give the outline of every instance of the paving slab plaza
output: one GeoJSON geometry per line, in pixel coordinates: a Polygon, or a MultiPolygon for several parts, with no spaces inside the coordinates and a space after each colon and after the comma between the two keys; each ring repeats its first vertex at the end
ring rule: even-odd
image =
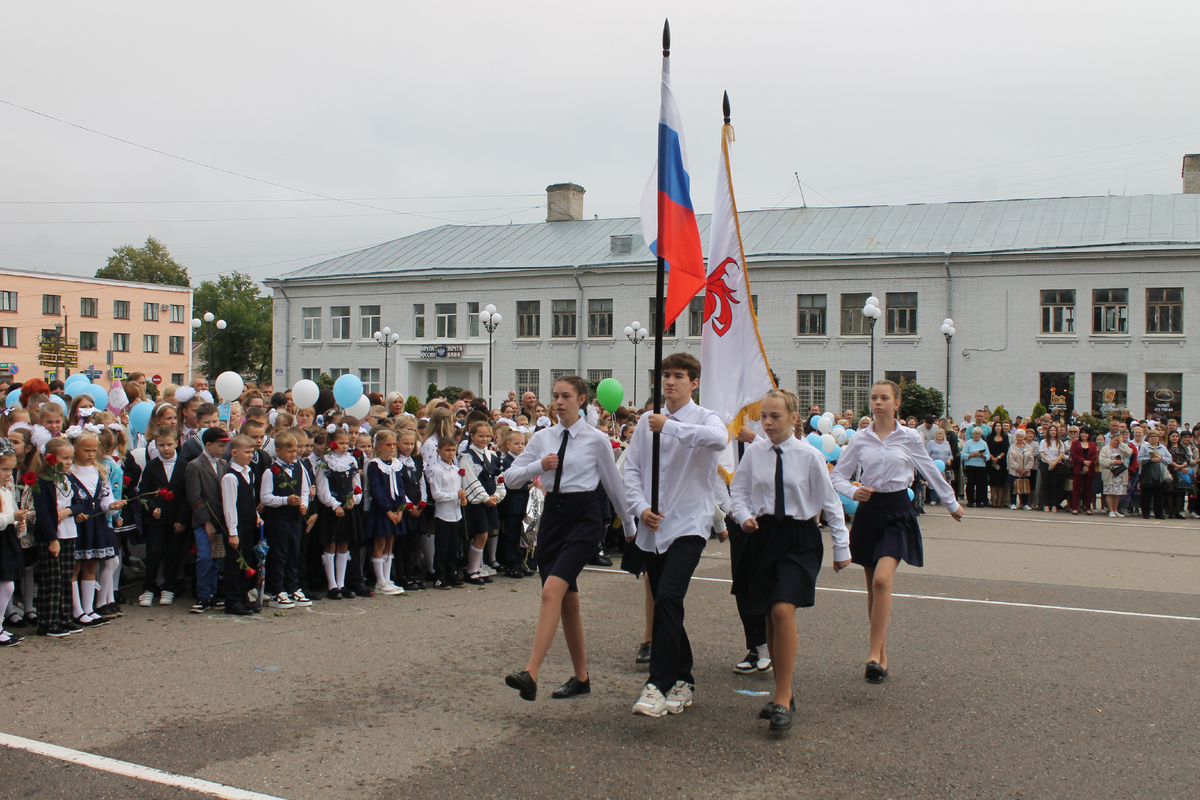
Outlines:
{"type": "Polygon", "coordinates": [[[771,689],[771,676],[736,676],[730,667],[743,655],[741,630],[729,589],[729,547],[711,540],[687,597],[687,624],[696,656],[697,700],[684,714],[651,720],[630,714],[646,673],[632,659],[643,629],[641,584],[622,572],[589,570],[581,579],[593,689],[590,696],[555,702],[548,693],[571,673],[560,635],[543,670],[539,699],[529,704],[503,685],[503,674],[524,666],[538,609],[538,581],[497,578],[489,587],[332,602],[251,618],[188,614],[187,602],[168,608],[127,607],[124,619],[58,642],[35,638],[0,652],[0,798],[192,798],[206,796],[308,800],[464,798],[1156,798],[1200,798],[1200,523],[969,509],[959,525],[936,506],[923,518],[927,567],[899,570],[889,643],[890,675],[882,687],[862,680],[868,637],[862,569],[822,570],[816,607],[798,612],[797,715],[790,735],[770,736],[756,712],[771,689]],[[39,743],[67,748],[46,754],[39,743]],[[168,773],[139,773],[132,764],[168,773]]]}

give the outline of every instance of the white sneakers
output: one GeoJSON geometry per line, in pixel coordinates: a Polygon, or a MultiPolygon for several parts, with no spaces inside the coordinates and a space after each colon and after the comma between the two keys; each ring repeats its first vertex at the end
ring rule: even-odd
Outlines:
{"type": "Polygon", "coordinates": [[[376,585],[375,590],[378,593],[384,595],[401,595],[405,594],[405,590],[401,587],[393,583],[389,582],[382,585],[376,585]]]}
{"type": "Polygon", "coordinates": [[[302,590],[298,590],[290,595],[291,599],[295,606],[307,607],[312,605],[312,601],[306,597],[302,590]]]}
{"type": "Polygon", "coordinates": [[[138,605],[141,607],[150,607],[153,605],[154,595],[151,591],[145,591],[138,596],[138,605]]]}
{"type": "Polygon", "coordinates": [[[174,597],[174,593],[169,591],[162,591],[160,596],[159,605],[164,606],[168,606],[173,604],[174,597]]]}
{"type": "Polygon", "coordinates": [[[756,662],[755,666],[758,673],[767,673],[772,671],[773,664],[771,659],[766,652],[760,652],[759,656],[756,662]]]}
{"type": "Polygon", "coordinates": [[[1011,504],[1013,505],[1010,505],[1010,510],[1017,510],[1017,506],[1015,504],[1011,504]]]}
{"type": "Polygon", "coordinates": [[[1112,518],[1116,518],[1116,513],[1112,511],[1108,512],[1108,517],[1112,518]]]}
{"type": "Polygon", "coordinates": [[[658,688],[651,684],[646,684],[638,700],[633,707],[633,714],[657,718],[667,715],[668,711],[666,700],[658,688]]]}
{"type": "Polygon", "coordinates": [[[693,701],[694,691],[693,687],[682,681],[677,681],[665,698],[665,703],[668,713],[675,714],[679,714],[686,708],[692,705],[693,701]]]}
{"type": "Polygon", "coordinates": [[[290,609],[295,607],[295,604],[286,592],[280,592],[269,600],[269,605],[271,608],[282,609],[290,609]]]}

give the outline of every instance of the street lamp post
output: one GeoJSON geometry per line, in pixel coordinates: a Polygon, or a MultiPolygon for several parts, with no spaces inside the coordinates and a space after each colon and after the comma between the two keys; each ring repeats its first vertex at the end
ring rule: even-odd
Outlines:
{"type": "MultiPolygon", "coordinates": [[[[194,318],[191,322],[192,328],[198,331],[204,323],[213,323],[215,320],[215,329],[224,331],[227,327],[227,322],[222,319],[216,319],[215,315],[211,312],[206,312],[203,316],[203,321],[199,318],[194,318]]],[[[212,363],[213,359],[212,349],[215,332],[210,331],[205,334],[207,341],[206,378],[210,384],[214,380],[212,363]]]]}
{"type": "Polygon", "coordinates": [[[870,340],[870,380],[873,387],[874,384],[874,332],[875,326],[882,313],[879,307],[879,299],[872,295],[867,300],[862,310],[863,315],[869,324],[870,340]]]}
{"type": "Polygon", "coordinates": [[[633,344],[633,365],[634,377],[631,397],[636,406],[637,394],[636,390],[637,384],[637,361],[638,345],[647,338],[649,332],[647,328],[643,327],[638,321],[634,321],[628,326],[624,327],[624,333],[629,341],[633,344]]]}
{"type": "Polygon", "coordinates": [[[382,389],[385,397],[387,393],[387,380],[389,356],[388,351],[391,347],[399,343],[400,337],[398,333],[393,333],[389,327],[385,327],[381,330],[378,330],[373,333],[373,337],[384,349],[384,363],[382,389]]]}
{"type": "Polygon", "coordinates": [[[946,417],[950,420],[950,364],[951,342],[952,338],[956,331],[951,318],[946,318],[943,322],[940,328],[940,332],[944,335],[947,347],[946,354],[946,388],[945,397],[946,417]]]}
{"type": "Polygon", "coordinates": [[[488,354],[488,408],[491,408],[494,400],[493,395],[493,335],[503,319],[494,305],[489,304],[478,314],[480,322],[489,333],[488,354]]]}

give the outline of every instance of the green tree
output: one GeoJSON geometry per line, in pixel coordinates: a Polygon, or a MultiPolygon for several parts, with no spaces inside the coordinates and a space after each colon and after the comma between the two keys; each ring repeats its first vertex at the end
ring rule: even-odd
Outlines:
{"type": "Polygon", "coordinates": [[[1047,412],[1047,410],[1043,404],[1039,400],[1035,405],[1031,413],[1031,417],[1036,420],[1040,420],[1047,412]]]}
{"type": "Polygon", "coordinates": [[[203,281],[194,293],[194,313],[199,318],[210,312],[227,323],[226,330],[218,330],[214,323],[206,323],[194,333],[200,346],[197,352],[199,367],[212,378],[226,371],[232,371],[261,383],[270,377],[272,334],[272,306],[270,298],[261,294],[258,284],[248,275],[238,272],[222,275],[217,281],[203,281]]]}
{"type": "Polygon", "coordinates": [[[421,404],[417,397],[411,394],[407,399],[404,408],[404,412],[415,415],[421,409],[421,404]]]}
{"type": "Polygon", "coordinates": [[[938,390],[932,387],[926,387],[913,383],[903,382],[901,386],[901,401],[900,416],[903,420],[913,416],[920,421],[928,416],[941,417],[945,411],[944,395],[938,390]]]}
{"type": "Polygon", "coordinates": [[[114,249],[114,254],[108,258],[106,266],[97,270],[95,277],[115,280],[162,284],[177,286],[190,286],[190,279],[186,268],[173,259],[165,246],[151,235],[143,247],[137,248],[130,245],[124,245],[114,249]]]}
{"type": "Polygon", "coordinates": [[[332,391],[334,383],[333,378],[328,373],[322,372],[316,377],[315,382],[319,389],[332,391]]]}

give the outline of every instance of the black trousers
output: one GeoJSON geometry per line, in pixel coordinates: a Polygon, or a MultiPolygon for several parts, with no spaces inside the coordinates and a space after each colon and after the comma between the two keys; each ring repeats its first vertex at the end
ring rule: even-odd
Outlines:
{"type": "Polygon", "coordinates": [[[146,556],[146,566],[143,584],[143,591],[157,592],[160,588],[157,584],[158,576],[161,567],[163,578],[161,589],[175,593],[179,567],[185,548],[191,541],[186,532],[177,534],[174,530],[174,523],[153,519],[147,513],[143,518],[145,524],[146,556]]]}
{"type": "Polygon", "coordinates": [[[461,531],[463,527],[462,521],[447,521],[436,518],[435,525],[435,550],[433,570],[439,580],[448,581],[457,577],[457,568],[458,540],[462,536],[461,531]]]}
{"type": "MultiPolygon", "coordinates": [[[[297,514],[296,520],[283,524],[272,524],[265,528],[265,534],[269,548],[267,554],[267,575],[265,587],[266,592],[273,595],[282,592],[295,593],[300,587],[299,580],[300,548],[303,523],[297,514]]],[[[230,561],[228,553],[225,560],[230,561]]]]}
{"type": "Polygon", "coordinates": [[[699,536],[686,536],[676,539],[664,553],[642,552],[652,594],[655,601],[649,682],[665,694],[679,681],[694,685],[692,648],[684,627],[684,601],[691,578],[707,541],[699,536]]]}
{"type": "Polygon", "coordinates": [[[524,559],[520,547],[520,538],[523,531],[524,509],[519,512],[507,513],[501,515],[500,539],[498,545],[498,559],[501,564],[507,567],[519,567],[524,559]]]}
{"type": "MultiPolygon", "coordinates": [[[[252,551],[253,544],[248,548],[244,538],[239,538],[239,548],[233,548],[226,536],[224,543],[226,552],[223,562],[223,584],[221,588],[228,605],[236,603],[246,604],[248,599],[247,594],[253,579],[246,576],[239,560],[240,552],[248,566],[257,570],[256,559],[252,551]]],[[[255,586],[258,581],[254,580],[255,586]]]]}
{"type": "Polygon", "coordinates": [[[1155,518],[1162,519],[1165,517],[1164,508],[1164,488],[1160,485],[1152,488],[1148,488],[1143,485],[1141,488],[1141,508],[1143,519],[1150,519],[1152,507],[1155,518]]]}
{"type": "Polygon", "coordinates": [[[987,485],[987,476],[988,472],[985,467],[965,467],[967,486],[966,497],[968,504],[972,504],[976,507],[983,507],[988,505],[987,485]]]}
{"type": "MultiPolygon", "coordinates": [[[[766,617],[748,613],[745,595],[735,595],[738,613],[742,623],[747,650],[756,650],[766,643],[766,617]]],[[[728,515],[726,522],[729,535],[731,558],[731,575],[736,575],[746,541],[750,535],[743,531],[732,517],[728,515]]],[[[766,656],[765,648],[760,654],[766,656]]]]}

